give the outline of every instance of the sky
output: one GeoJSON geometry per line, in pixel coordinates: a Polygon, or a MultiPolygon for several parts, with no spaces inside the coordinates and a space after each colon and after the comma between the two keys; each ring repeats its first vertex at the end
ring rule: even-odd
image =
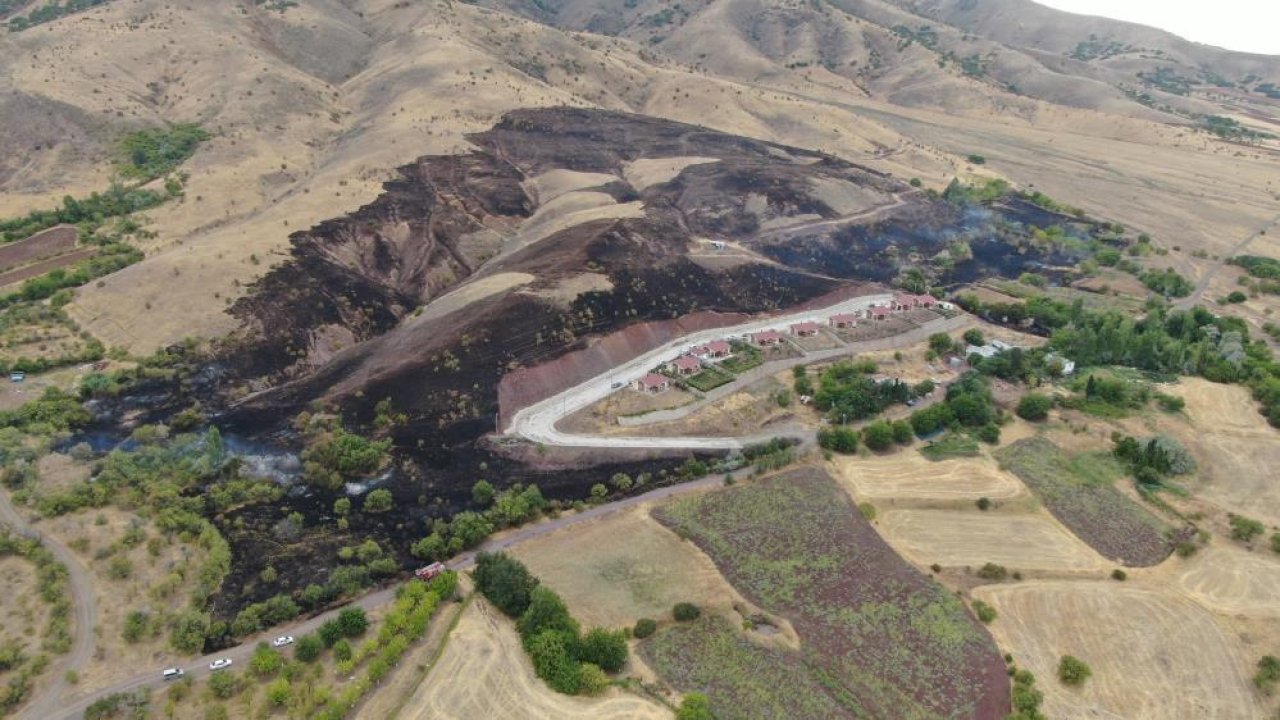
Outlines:
{"type": "Polygon", "coordinates": [[[1139,0],[1035,0],[1040,4],[1081,14],[1094,15],[1144,24],[1171,32],[1190,40],[1238,51],[1280,55],[1280,0],[1139,0]]]}

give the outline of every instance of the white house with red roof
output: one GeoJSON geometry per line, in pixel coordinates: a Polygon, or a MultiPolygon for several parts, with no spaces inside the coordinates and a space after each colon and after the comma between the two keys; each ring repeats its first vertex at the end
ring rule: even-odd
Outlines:
{"type": "Polygon", "coordinates": [[[702,367],[701,361],[697,358],[691,355],[684,355],[677,358],[670,363],[671,368],[679,375],[692,375],[701,371],[702,367]]]}
{"type": "Polygon", "coordinates": [[[846,329],[856,327],[859,319],[858,315],[853,313],[845,313],[833,315],[829,318],[829,326],[839,329],[846,329]]]}
{"type": "Polygon", "coordinates": [[[784,336],[776,330],[769,329],[750,334],[751,341],[758,346],[768,346],[777,345],[783,342],[784,336]]]}
{"type": "Polygon", "coordinates": [[[820,325],[812,321],[806,321],[798,323],[792,324],[790,328],[791,333],[799,337],[808,337],[817,335],[820,329],[820,325]]]}
{"type": "Polygon", "coordinates": [[[656,373],[649,373],[636,381],[635,388],[642,393],[651,394],[658,394],[664,392],[670,388],[670,380],[666,376],[656,373]]]}
{"type": "Polygon", "coordinates": [[[692,351],[693,355],[700,357],[712,359],[720,359],[728,357],[731,353],[731,346],[729,342],[722,340],[716,340],[701,346],[695,347],[692,351]]]}

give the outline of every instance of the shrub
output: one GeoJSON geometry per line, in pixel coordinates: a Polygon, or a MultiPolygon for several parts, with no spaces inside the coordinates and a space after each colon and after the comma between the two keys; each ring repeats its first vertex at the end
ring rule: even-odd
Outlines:
{"type": "Polygon", "coordinates": [[[332,647],[335,659],[341,662],[345,662],[351,660],[354,654],[353,648],[348,640],[344,639],[337,641],[332,647]]]}
{"type": "Polygon", "coordinates": [[[991,500],[986,497],[980,497],[976,502],[977,508],[982,511],[985,511],[991,508],[992,504],[991,500]]]}
{"type": "Polygon", "coordinates": [[[654,620],[647,618],[637,620],[631,634],[638,639],[643,639],[649,637],[655,633],[657,628],[657,624],[654,620]]]}
{"type": "Polygon", "coordinates": [[[1270,539],[1270,544],[1271,550],[1275,553],[1280,554],[1280,531],[1272,535],[1270,539]]]}
{"type": "Polygon", "coordinates": [[[1003,566],[989,562],[977,571],[977,576],[983,579],[993,581],[1001,581],[1005,580],[1008,574],[1007,569],[1003,566]]]}
{"type": "Polygon", "coordinates": [[[693,692],[685,695],[676,713],[676,720],[714,720],[709,699],[705,694],[693,692]]]}
{"type": "Polygon", "coordinates": [[[363,504],[363,512],[376,514],[386,512],[392,509],[393,505],[393,497],[389,490],[381,488],[371,491],[366,497],[363,504]]]}
{"type": "Polygon", "coordinates": [[[610,686],[611,682],[603,669],[589,662],[585,662],[580,665],[580,683],[578,692],[583,695],[596,695],[602,692],[610,686]]]}
{"type": "Polygon", "coordinates": [[[297,639],[294,651],[294,655],[298,660],[308,663],[313,662],[318,659],[325,648],[324,642],[315,634],[307,634],[297,639]]]}
{"type": "Polygon", "coordinates": [[[974,600],[972,605],[975,613],[979,620],[985,624],[989,624],[997,618],[997,612],[995,608],[980,600],[974,600]]]}
{"type": "Polygon", "coordinates": [[[1071,686],[1081,686],[1093,673],[1088,665],[1076,657],[1069,655],[1063,655],[1058,666],[1058,678],[1065,684],[1071,686]]]}
{"type": "Polygon", "coordinates": [[[989,423],[978,428],[976,432],[978,439],[989,444],[994,445],[998,444],[1000,440],[1000,427],[994,423],[989,423]]]}
{"type": "Polygon", "coordinates": [[[1048,416],[1048,412],[1052,408],[1053,402],[1051,398],[1039,393],[1027,393],[1020,400],[1016,410],[1018,416],[1029,421],[1038,421],[1043,420],[1048,416]]]}
{"type": "Polygon", "coordinates": [[[234,672],[227,670],[219,670],[212,673],[208,682],[211,693],[215,698],[222,699],[227,699],[238,693],[241,689],[241,684],[240,679],[234,672]]]}
{"type": "Polygon", "coordinates": [[[145,611],[139,610],[133,610],[126,616],[122,633],[123,638],[129,643],[134,643],[139,641],[147,630],[149,623],[149,616],[145,611]]]}
{"type": "Polygon", "coordinates": [[[1280,658],[1270,655],[1262,657],[1257,664],[1258,670],[1253,679],[1255,684],[1264,694],[1271,695],[1277,682],[1280,682],[1280,658]]]}
{"type": "Polygon", "coordinates": [[[616,673],[624,666],[628,658],[628,650],[625,632],[608,630],[601,628],[595,628],[584,635],[579,646],[578,658],[583,662],[592,664],[609,673],[616,673]]]}
{"type": "Polygon", "coordinates": [[[284,658],[279,652],[261,641],[257,646],[250,660],[250,668],[256,676],[263,678],[268,677],[278,672],[284,666],[284,658]]]}
{"type": "Polygon", "coordinates": [[[1120,581],[1125,581],[1127,578],[1127,574],[1124,570],[1117,568],[1112,571],[1111,576],[1113,580],[1120,581]]]}
{"type": "Polygon", "coordinates": [[[334,618],[323,623],[317,630],[317,635],[326,648],[334,646],[343,636],[343,629],[334,618]]]}
{"type": "Polygon", "coordinates": [[[700,616],[701,612],[700,608],[695,604],[686,602],[682,602],[676,604],[673,608],[673,618],[679,622],[686,622],[694,620],[700,616]]]}
{"type": "Polygon", "coordinates": [[[914,432],[909,421],[903,420],[899,420],[892,423],[893,438],[896,443],[905,445],[911,443],[914,438],[914,432]]]}
{"type": "Polygon", "coordinates": [[[547,631],[554,631],[576,641],[580,630],[577,622],[572,618],[566,605],[560,596],[549,588],[540,585],[533,589],[528,607],[518,620],[516,626],[526,644],[526,649],[531,640],[547,631]]]}
{"type": "Polygon", "coordinates": [[[857,452],[858,444],[858,435],[854,429],[843,426],[839,426],[831,428],[820,430],[818,434],[819,445],[824,449],[843,454],[852,454],[857,452]]]}
{"type": "Polygon", "coordinates": [[[986,344],[983,332],[977,328],[971,328],[963,333],[963,338],[968,345],[981,346],[986,344]]]}
{"type": "Polygon", "coordinates": [[[288,705],[292,697],[291,687],[289,681],[284,678],[278,678],[268,685],[266,689],[266,695],[269,703],[277,707],[284,707],[288,705]]]}
{"type": "Polygon", "coordinates": [[[479,480],[473,485],[472,492],[472,499],[477,505],[486,506],[492,502],[495,494],[494,486],[485,480],[479,480]]]}
{"type": "Polygon", "coordinates": [[[337,618],[338,625],[346,637],[354,637],[362,634],[367,630],[369,623],[365,610],[358,606],[347,606],[340,611],[337,618]]]}
{"type": "Polygon", "coordinates": [[[860,514],[868,521],[874,521],[877,515],[876,507],[871,502],[862,502],[857,505],[860,514]]]}
{"type": "Polygon", "coordinates": [[[1260,522],[1252,519],[1237,515],[1231,515],[1229,520],[1231,529],[1231,535],[1233,539],[1243,542],[1248,543],[1265,531],[1265,526],[1260,522]]]}
{"type": "Polygon", "coordinates": [[[488,600],[509,616],[517,617],[523,614],[529,605],[532,591],[539,583],[519,561],[504,554],[480,553],[476,559],[476,568],[473,574],[476,586],[488,600]]]}

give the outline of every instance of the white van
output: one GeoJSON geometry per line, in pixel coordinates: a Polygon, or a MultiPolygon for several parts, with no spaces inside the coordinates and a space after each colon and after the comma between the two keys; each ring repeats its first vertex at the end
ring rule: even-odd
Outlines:
{"type": "Polygon", "coordinates": [[[185,673],[182,669],[176,668],[171,668],[163,671],[163,676],[164,680],[174,680],[183,677],[185,673]]]}

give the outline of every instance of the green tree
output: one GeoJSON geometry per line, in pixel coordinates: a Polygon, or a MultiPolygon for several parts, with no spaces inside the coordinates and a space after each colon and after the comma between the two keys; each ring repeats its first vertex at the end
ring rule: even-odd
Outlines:
{"type": "Polygon", "coordinates": [[[884,451],[893,445],[895,435],[892,427],[887,421],[879,420],[868,425],[863,429],[862,440],[867,447],[874,451],[884,451]]]}
{"type": "Polygon", "coordinates": [[[349,515],[353,504],[349,498],[344,497],[335,500],[334,507],[334,512],[337,516],[342,517],[349,515]]]}
{"type": "Polygon", "coordinates": [[[1265,531],[1265,526],[1259,521],[1237,515],[1231,515],[1229,519],[1232,538],[1238,541],[1248,543],[1265,531]]]}
{"type": "Polygon", "coordinates": [[[171,644],[177,651],[188,654],[194,654],[203,649],[205,641],[210,625],[210,618],[208,614],[195,611],[189,611],[179,616],[172,623],[171,644]]]}
{"type": "Polygon", "coordinates": [[[345,638],[336,642],[332,647],[335,659],[341,662],[350,661],[354,654],[354,651],[349,641],[345,638]]]}
{"type": "Polygon", "coordinates": [[[477,589],[491,602],[507,615],[513,617],[520,617],[529,607],[531,595],[538,582],[523,564],[517,560],[503,553],[482,553],[477,554],[473,576],[477,589]]]}
{"type": "Polygon", "coordinates": [[[714,715],[712,714],[710,700],[705,694],[694,692],[686,694],[682,700],[676,714],[676,720],[714,720],[714,715]]]}
{"type": "Polygon", "coordinates": [[[324,642],[316,634],[307,634],[297,639],[294,651],[294,656],[299,660],[303,662],[309,663],[313,662],[319,658],[325,648],[324,642]]]}
{"type": "Polygon", "coordinates": [[[953,349],[954,343],[951,337],[945,332],[931,334],[928,341],[930,349],[940,356],[949,352],[953,349]]]}
{"type": "Polygon", "coordinates": [[[264,642],[259,642],[250,660],[250,668],[255,675],[262,678],[268,677],[278,672],[284,666],[284,658],[279,652],[264,642]]]}
{"type": "Polygon", "coordinates": [[[1058,668],[1058,677],[1065,684],[1072,686],[1080,686],[1091,676],[1092,672],[1089,666],[1081,660],[1071,655],[1063,655],[1060,660],[1058,668]]]}
{"type": "Polygon", "coordinates": [[[970,345],[977,346],[982,346],[986,344],[983,332],[977,328],[972,328],[964,332],[963,337],[964,341],[970,345]]]}
{"type": "Polygon", "coordinates": [[[830,428],[824,428],[818,432],[818,441],[821,448],[844,454],[852,454],[857,452],[858,442],[858,435],[856,430],[845,426],[838,426],[830,428]]]}
{"type": "Polygon", "coordinates": [[[1261,658],[1257,664],[1257,672],[1253,679],[1256,686],[1266,695],[1271,695],[1277,682],[1280,682],[1280,659],[1274,656],[1266,655],[1261,658]]]}
{"type": "Polygon", "coordinates": [[[333,647],[343,636],[343,628],[336,619],[331,619],[321,624],[316,633],[324,647],[333,647]]]}
{"type": "Polygon", "coordinates": [[[899,420],[892,423],[893,438],[896,443],[903,444],[910,444],[914,438],[914,431],[910,423],[905,420],[899,420]]]}
{"type": "Polygon", "coordinates": [[[517,629],[526,642],[545,631],[552,630],[563,634],[568,638],[576,640],[580,631],[578,623],[572,617],[567,607],[560,596],[549,588],[539,585],[532,590],[528,607],[516,622],[517,629]]]}
{"type": "Polygon", "coordinates": [[[599,694],[609,687],[611,683],[609,678],[603,669],[589,662],[585,662],[580,665],[580,680],[578,692],[583,695],[591,696],[599,694]]]}
{"type": "Polygon", "coordinates": [[[1029,421],[1039,421],[1045,419],[1053,405],[1053,400],[1048,396],[1038,393],[1027,393],[1020,400],[1016,410],[1018,416],[1029,421]]]}
{"type": "Polygon", "coordinates": [[[288,680],[284,678],[278,678],[270,683],[266,689],[266,695],[269,703],[274,706],[279,707],[284,707],[288,706],[292,698],[292,689],[288,680]]]}
{"type": "Polygon", "coordinates": [[[526,644],[532,663],[538,676],[552,689],[565,694],[577,694],[581,685],[581,666],[574,658],[569,642],[563,634],[555,630],[547,630],[530,638],[526,644]]]}
{"type": "Polygon", "coordinates": [[[212,673],[208,682],[210,690],[215,698],[225,700],[237,694],[241,689],[241,685],[240,678],[233,672],[229,670],[219,670],[212,673]]]}
{"type": "Polygon", "coordinates": [[[449,525],[452,541],[456,541],[459,550],[473,547],[479,544],[495,530],[494,525],[483,515],[468,510],[455,515],[449,525]]]}
{"type": "Polygon", "coordinates": [[[381,488],[371,491],[366,497],[363,504],[363,512],[376,514],[386,512],[392,509],[393,505],[393,497],[389,490],[381,488]]]}
{"type": "Polygon", "coordinates": [[[578,656],[581,661],[594,664],[608,673],[617,673],[627,661],[628,651],[625,631],[613,631],[601,628],[594,628],[584,635],[579,646],[579,652],[578,656]]]}
{"type": "Polygon", "coordinates": [[[590,489],[590,498],[593,503],[602,503],[608,496],[608,487],[601,483],[596,483],[590,489]]]}
{"type": "Polygon", "coordinates": [[[487,481],[482,479],[476,482],[472,488],[472,499],[477,505],[486,506],[492,502],[495,495],[495,488],[487,481]]]}
{"type": "Polygon", "coordinates": [[[984,602],[976,599],[973,603],[973,609],[979,620],[985,624],[989,624],[997,618],[997,612],[995,608],[984,602]]]}
{"type": "Polygon", "coordinates": [[[353,637],[361,635],[368,629],[369,623],[365,610],[358,606],[347,606],[340,610],[337,618],[337,622],[346,637],[353,637]]]}

